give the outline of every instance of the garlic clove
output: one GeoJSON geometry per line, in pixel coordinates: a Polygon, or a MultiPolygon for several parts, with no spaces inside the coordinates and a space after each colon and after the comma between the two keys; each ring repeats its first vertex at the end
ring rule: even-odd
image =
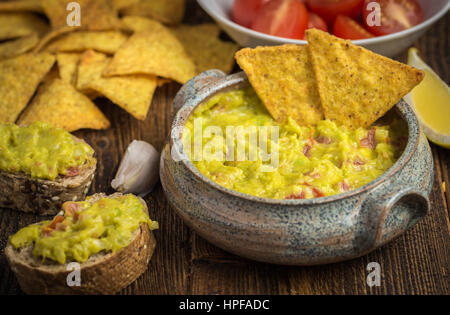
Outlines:
{"type": "Polygon", "coordinates": [[[134,140],[128,147],[117,172],[116,177],[112,180],[111,185],[117,191],[124,193],[132,193],[143,197],[152,191],[159,178],[159,168],[160,154],[152,145],[144,141],[134,140]]]}

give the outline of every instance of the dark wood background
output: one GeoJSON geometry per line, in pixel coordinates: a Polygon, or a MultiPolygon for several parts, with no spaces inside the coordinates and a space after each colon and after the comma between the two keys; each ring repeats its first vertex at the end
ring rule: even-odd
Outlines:
{"type": "MultiPolygon", "coordinates": [[[[308,267],[292,267],[272,265],[250,261],[228,253],[210,244],[187,227],[168,204],[160,184],[147,198],[151,218],[160,222],[160,229],[155,232],[157,247],[146,273],[120,293],[125,294],[449,294],[450,239],[449,234],[450,179],[450,151],[431,145],[435,164],[435,178],[431,198],[431,210],[426,218],[405,234],[387,245],[363,257],[345,262],[322,266],[308,267]],[[367,287],[366,282],[367,273],[366,267],[369,262],[378,262],[381,266],[382,278],[380,287],[367,287]],[[443,190],[444,181],[447,189],[443,190]]],[[[134,138],[151,142],[157,149],[161,149],[170,129],[173,112],[171,102],[181,85],[171,83],[157,89],[148,117],[144,122],[138,121],[106,100],[97,102],[113,124],[108,131],[83,131],[75,133],[90,143],[97,152],[99,161],[97,173],[91,191],[113,193],[110,183],[127,146],[134,138]]],[[[446,15],[419,40],[415,44],[428,64],[448,83],[449,79],[449,52],[450,14],[446,15]]],[[[0,209],[0,294],[22,294],[17,282],[7,263],[3,253],[8,237],[22,227],[41,220],[43,218],[0,209]]],[[[194,23],[210,21],[194,1],[189,1],[185,22],[194,23]]],[[[406,62],[406,52],[397,59],[406,62]]]]}

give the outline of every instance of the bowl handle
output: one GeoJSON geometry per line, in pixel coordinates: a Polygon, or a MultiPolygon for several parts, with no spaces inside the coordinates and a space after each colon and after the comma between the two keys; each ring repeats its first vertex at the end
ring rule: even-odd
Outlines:
{"type": "Polygon", "coordinates": [[[194,99],[199,93],[200,89],[210,84],[214,81],[217,81],[224,78],[226,75],[225,73],[219,70],[208,70],[198,75],[191,79],[180,88],[173,101],[173,108],[175,113],[185,104],[189,101],[194,99]]]}
{"type": "Polygon", "coordinates": [[[362,203],[357,221],[357,227],[354,240],[354,246],[357,251],[362,254],[370,251],[381,244],[382,240],[382,231],[389,213],[393,210],[395,206],[401,206],[407,209],[408,221],[405,227],[399,229],[398,233],[393,232],[396,235],[402,231],[410,228],[423,218],[428,212],[430,208],[430,204],[429,197],[423,192],[419,191],[415,188],[408,186],[395,191],[385,188],[394,186],[387,184],[370,193],[362,203]]]}

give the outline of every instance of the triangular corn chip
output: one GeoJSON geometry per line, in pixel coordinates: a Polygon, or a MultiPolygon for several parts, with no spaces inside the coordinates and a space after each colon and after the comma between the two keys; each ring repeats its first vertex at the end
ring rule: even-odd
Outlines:
{"type": "MultiPolygon", "coordinates": [[[[184,16],[185,10],[185,0],[141,0],[136,3],[131,4],[120,11],[122,15],[141,16],[146,16],[167,24],[177,24],[181,22],[184,16]]],[[[132,2],[137,2],[135,1],[129,1],[132,2]]]]}
{"type": "Polygon", "coordinates": [[[79,29],[96,31],[115,30],[119,28],[120,24],[117,13],[110,0],[79,0],[75,1],[67,0],[41,0],[41,4],[45,13],[54,29],[65,27],[68,25],[68,18],[70,19],[69,14],[74,11],[68,10],[68,4],[74,2],[80,6],[80,27],[75,26],[71,27],[75,30],[79,29]]]}
{"type": "Polygon", "coordinates": [[[286,122],[290,116],[301,125],[313,125],[323,118],[317,86],[312,66],[307,48],[305,46],[293,45],[282,45],[284,46],[266,47],[258,47],[254,49],[246,48],[239,51],[236,55],[237,62],[247,75],[251,84],[262,101],[274,119],[280,122],[286,122]]]}
{"type": "Polygon", "coordinates": [[[30,13],[0,13],[0,41],[3,40],[16,38],[29,35],[36,33],[41,36],[48,32],[49,28],[48,24],[44,20],[38,16],[34,14],[30,13]]]}
{"type": "Polygon", "coordinates": [[[238,46],[231,42],[222,41],[219,37],[220,30],[216,24],[201,24],[197,25],[182,25],[173,29],[173,31],[179,40],[183,45],[187,53],[192,59],[196,66],[197,74],[212,69],[219,69],[226,73],[230,73],[232,71],[234,64],[234,53],[238,50],[238,46]]]}
{"type": "Polygon", "coordinates": [[[39,38],[36,32],[31,34],[17,39],[4,42],[0,43],[0,60],[4,59],[9,58],[23,54],[33,49],[39,42],[39,38]]]}
{"type": "Polygon", "coordinates": [[[0,2],[0,12],[32,12],[43,13],[43,9],[41,5],[41,0],[16,0],[14,1],[10,1],[6,2],[4,1],[0,2]]]}
{"type": "Polygon", "coordinates": [[[182,45],[173,33],[165,27],[156,22],[154,29],[148,31],[138,32],[131,36],[127,42],[120,47],[109,66],[105,70],[103,75],[107,76],[137,74],[150,74],[172,79],[184,84],[196,74],[195,70],[195,66],[192,61],[186,53],[182,45]]]}
{"type": "Polygon", "coordinates": [[[22,114],[18,122],[19,125],[27,125],[36,121],[41,121],[49,123],[56,127],[62,128],[70,132],[80,129],[106,129],[110,126],[110,122],[89,98],[77,91],[74,87],[60,79],[54,79],[44,83],[39,89],[37,94],[31,103],[22,114]]]}
{"type": "Polygon", "coordinates": [[[90,49],[109,54],[114,54],[120,47],[127,40],[128,36],[118,31],[92,32],[94,31],[79,31],[62,35],[49,43],[44,49],[44,51],[53,52],[82,52],[90,49]]]}
{"type": "Polygon", "coordinates": [[[30,54],[26,54],[15,58],[5,60],[0,63],[0,123],[14,123],[21,112],[26,106],[30,99],[33,95],[39,84],[52,67],[55,61],[55,57],[49,54],[40,54],[36,55],[30,54]]]}
{"type": "Polygon", "coordinates": [[[424,75],[422,71],[374,53],[361,47],[354,45],[349,41],[343,40],[316,29],[309,29],[306,34],[316,76],[323,109],[326,118],[354,129],[360,127],[367,128],[396,104],[406,94],[423,79],[424,75]]]}
{"type": "Polygon", "coordinates": [[[82,55],[78,70],[77,88],[82,91],[87,89],[96,91],[103,95],[138,119],[145,120],[148,111],[151,105],[152,98],[157,85],[157,77],[148,75],[131,75],[106,78],[101,76],[104,69],[112,59],[103,54],[92,51],[87,51],[82,55]]]}
{"type": "Polygon", "coordinates": [[[59,76],[64,82],[69,83],[74,86],[76,85],[77,69],[81,54],[75,53],[60,53],[56,55],[56,57],[59,70],[59,76]]]}

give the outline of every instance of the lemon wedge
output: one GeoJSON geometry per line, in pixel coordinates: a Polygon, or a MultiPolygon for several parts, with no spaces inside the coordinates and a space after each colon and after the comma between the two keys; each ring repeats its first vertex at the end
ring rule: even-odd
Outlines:
{"type": "Polygon", "coordinates": [[[424,132],[428,139],[436,144],[446,148],[450,148],[450,88],[418,55],[418,50],[410,47],[408,55],[408,64],[425,72],[425,79],[408,94],[404,97],[405,101],[414,109],[422,127],[424,132]]]}

